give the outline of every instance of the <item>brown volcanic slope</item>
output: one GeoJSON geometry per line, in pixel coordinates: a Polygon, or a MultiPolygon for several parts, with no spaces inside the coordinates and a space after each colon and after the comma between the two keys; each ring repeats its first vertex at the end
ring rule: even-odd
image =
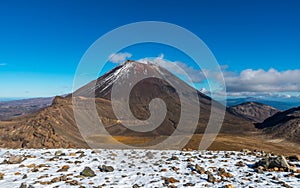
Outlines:
{"type": "Polygon", "coordinates": [[[79,139],[76,139],[79,137],[78,130],[73,120],[73,114],[72,107],[71,103],[67,103],[60,97],[56,97],[52,105],[33,114],[15,119],[8,122],[0,122],[0,147],[19,148],[59,148],[64,147],[83,146],[86,144],[79,139]]]}
{"type": "MultiPolygon", "coordinates": [[[[89,98],[90,91],[93,86],[92,83],[96,83],[96,97],[95,101],[98,114],[106,129],[109,132],[119,141],[131,145],[142,144],[150,140],[164,140],[174,131],[180,117],[180,105],[178,95],[172,86],[163,80],[151,78],[140,82],[132,89],[130,97],[130,107],[135,116],[143,120],[149,117],[148,103],[154,98],[161,98],[165,101],[168,111],[166,117],[161,125],[155,130],[145,133],[141,133],[130,130],[123,126],[121,121],[117,120],[113,112],[110,99],[111,86],[119,79],[124,79],[121,77],[145,73],[144,70],[150,71],[154,74],[164,74],[174,81],[178,83],[188,96],[193,93],[194,89],[167,71],[154,65],[147,65],[134,62],[127,62],[117,67],[103,76],[75,92],[75,99],[79,101],[82,109],[86,108],[94,100],[89,98]]],[[[79,132],[74,116],[72,98],[69,96],[65,98],[59,97],[55,98],[52,105],[32,115],[16,119],[10,122],[0,122],[0,147],[12,147],[41,148],[48,147],[52,148],[69,147],[88,147],[79,132]]],[[[285,142],[277,143],[269,142],[269,140],[261,137],[261,132],[254,128],[253,124],[229,113],[226,113],[221,132],[210,149],[227,150],[239,150],[242,148],[257,148],[275,152],[280,152],[282,148],[287,148],[294,152],[299,152],[297,148],[285,142]]],[[[189,147],[197,149],[208,120],[210,113],[213,100],[197,91],[201,105],[201,111],[196,132],[197,133],[188,144],[189,147]]],[[[97,142],[108,143],[113,142],[110,138],[92,129],[90,139],[97,142]]],[[[86,113],[80,113],[79,116],[85,122],[87,131],[91,126],[92,114],[86,113]]],[[[184,102],[190,105],[194,105],[195,101],[187,101],[184,102]]],[[[184,129],[179,131],[184,135],[187,130],[184,129]]]]}
{"type": "Polygon", "coordinates": [[[248,102],[244,103],[234,106],[228,108],[228,111],[235,115],[236,115],[247,120],[254,121],[252,122],[260,123],[264,121],[266,119],[272,116],[280,111],[275,108],[271,106],[256,102],[248,102]]]}
{"type": "MultiPolygon", "coordinates": [[[[167,109],[167,114],[162,124],[156,129],[150,132],[144,133],[136,132],[126,128],[122,124],[118,124],[111,126],[107,129],[111,134],[116,135],[146,136],[157,135],[170,135],[175,129],[180,119],[181,109],[181,105],[177,90],[184,91],[184,95],[189,99],[181,101],[186,104],[191,110],[196,108],[195,103],[196,102],[191,99],[194,94],[199,99],[200,107],[200,116],[197,128],[196,133],[203,133],[207,125],[211,111],[212,110],[219,114],[221,104],[217,104],[217,108],[211,109],[212,100],[207,96],[197,91],[165,69],[152,64],[144,64],[132,61],[128,61],[117,67],[96,80],[91,82],[78,90],[72,95],[76,97],[81,96],[88,98],[95,96],[98,98],[104,98],[110,100],[113,85],[117,83],[125,84],[127,80],[132,80],[136,78],[141,74],[153,75],[167,77],[169,82],[156,78],[151,78],[145,79],[137,83],[130,92],[130,103],[129,103],[132,113],[139,119],[144,120],[148,119],[150,115],[148,107],[150,101],[155,98],[160,98],[166,103],[167,109]],[[175,88],[167,82],[175,83],[179,88],[175,88]],[[93,88],[95,88],[95,94],[93,89],[93,88]]],[[[255,131],[254,126],[250,123],[227,112],[221,131],[222,133],[237,134],[243,134],[248,132],[255,131]]],[[[186,125],[186,130],[182,129],[181,132],[188,132],[189,128],[189,124],[186,125]]]]}
{"type": "Polygon", "coordinates": [[[278,113],[271,117],[267,119],[262,123],[256,125],[257,128],[263,129],[264,132],[270,135],[274,138],[282,138],[295,142],[300,143],[300,107],[296,107],[298,108],[293,108],[283,112],[278,113]]]}
{"type": "MultiPolygon", "coordinates": [[[[71,98],[66,98],[56,97],[53,104],[49,107],[35,114],[8,122],[0,122],[0,147],[17,148],[60,148],[64,147],[89,148],[81,136],[78,129],[75,124],[72,107],[72,102],[71,98]]],[[[240,150],[244,148],[263,150],[270,152],[281,154],[291,154],[300,153],[299,145],[284,141],[280,142],[272,139],[268,139],[259,133],[251,132],[252,133],[238,134],[234,134],[227,133],[219,134],[209,149],[216,150],[240,150]]],[[[106,118],[102,118],[105,125],[114,125],[119,122],[114,117],[113,112],[109,110],[110,101],[100,98],[96,99],[98,114],[105,114],[106,118]]],[[[113,137],[118,141],[126,144],[133,145],[140,144],[150,140],[157,139],[164,140],[167,136],[162,135],[158,136],[143,137],[121,135],[113,137]]],[[[186,147],[190,148],[197,149],[203,136],[202,134],[195,134],[187,145],[186,147]]],[[[97,136],[99,142],[111,144],[112,140],[106,136],[97,136]]],[[[165,149],[173,149],[167,147],[165,149]]],[[[89,99],[82,99],[83,101],[89,99]]],[[[241,124],[236,126],[243,126],[241,124]]]]}

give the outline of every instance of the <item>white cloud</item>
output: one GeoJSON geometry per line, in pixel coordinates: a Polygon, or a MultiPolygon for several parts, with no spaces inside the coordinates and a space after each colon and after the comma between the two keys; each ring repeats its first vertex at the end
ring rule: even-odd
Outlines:
{"type": "Polygon", "coordinates": [[[287,95],[286,93],[285,98],[291,98],[292,96],[288,94],[287,95]]]}
{"type": "Polygon", "coordinates": [[[201,87],[200,92],[206,94],[210,92],[206,89],[206,88],[202,88],[201,87]]]}
{"type": "Polygon", "coordinates": [[[300,70],[293,70],[279,71],[272,68],[267,71],[260,69],[256,70],[250,69],[243,70],[240,74],[227,74],[225,70],[225,80],[228,93],[229,92],[300,92],[300,70]]]}
{"type": "Polygon", "coordinates": [[[299,100],[300,98],[300,94],[299,96],[298,92],[288,92],[291,94],[285,94],[285,92],[228,92],[227,95],[227,97],[232,98],[238,98],[249,97],[253,97],[259,99],[269,99],[276,100],[278,99],[283,100],[287,99],[288,100],[292,100],[296,99],[299,100]]]}
{"type": "Polygon", "coordinates": [[[109,57],[109,61],[113,63],[121,63],[125,61],[126,59],[131,57],[133,55],[129,53],[114,53],[116,54],[111,54],[109,57]]]}
{"type": "Polygon", "coordinates": [[[138,62],[143,63],[150,63],[158,65],[165,68],[166,69],[174,74],[181,75],[179,76],[184,76],[187,80],[187,81],[195,83],[199,83],[203,82],[204,79],[205,81],[205,76],[201,70],[197,70],[192,67],[187,66],[185,63],[178,61],[169,61],[165,59],[163,54],[161,54],[161,55],[155,58],[145,58],[138,60],[138,62]]]}

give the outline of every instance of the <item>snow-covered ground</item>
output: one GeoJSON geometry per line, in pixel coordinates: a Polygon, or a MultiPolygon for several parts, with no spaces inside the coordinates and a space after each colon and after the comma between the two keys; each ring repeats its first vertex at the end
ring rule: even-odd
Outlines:
{"type": "MultiPolygon", "coordinates": [[[[163,151],[149,150],[112,150],[60,149],[56,150],[52,149],[0,149],[0,188],[20,187],[22,183],[28,187],[68,187],[73,186],[96,187],[101,186],[106,187],[166,187],[170,186],[182,187],[187,186],[202,187],[206,186],[213,187],[222,187],[230,184],[235,187],[280,187],[284,186],[300,187],[300,181],[299,174],[288,172],[272,172],[256,173],[251,166],[260,159],[260,153],[251,154],[243,152],[226,152],[222,151],[218,152],[208,151],[181,151],[167,150],[163,151]],[[216,182],[213,183],[208,181],[208,172],[202,173],[195,170],[197,163],[198,167],[203,167],[204,171],[210,171],[216,182]],[[96,175],[92,177],[88,177],[81,174],[85,167],[89,167],[96,175]],[[98,167],[103,165],[110,166],[114,169],[107,168],[109,172],[102,172],[98,167]],[[219,168],[223,168],[228,173],[221,177],[219,168]],[[15,160],[16,164],[7,164],[9,160],[15,160]]],[[[300,162],[293,162],[299,170],[300,168],[300,162]]]]}

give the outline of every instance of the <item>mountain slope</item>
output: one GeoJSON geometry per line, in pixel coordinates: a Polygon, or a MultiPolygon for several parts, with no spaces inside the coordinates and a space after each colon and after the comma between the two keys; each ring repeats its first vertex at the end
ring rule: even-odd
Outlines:
{"type": "MultiPolygon", "coordinates": [[[[153,140],[165,139],[174,132],[180,121],[181,115],[181,105],[185,105],[188,107],[185,111],[189,112],[199,107],[196,102],[200,103],[200,114],[188,114],[186,124],[178,130],[178,134],[186,135],[191,133],[192,125],[189,121],[196,116],[196,121],[197,125],[195,133],[200,134],[204,133],[212,110],[218,115],[222,106],[218,103],[213,109],[212,106],[213,100],[196,90],[166,70],[155,65],[149,64],[145,64],[129,61],[117,67],[106,74],[77,90],[73,95],[74,98],[70,95],[65,98],[61,97],[55,97],[52,105],[34,114],[24,117],[18,118],[10,122],[0,122],[0,146],[5,147],[18,147],[35,148],[52,147],[56,148],[65,147],[88,147],[81,135],[80,131],[89,132],[89,142],[99,142],[110,143],[110,138],[104,137],[102,130],[96,129],[94,120],[102,119],[101,120],[106,130],[113,136],[130,144],[135,143],[139,140],[143,141],[148,139],[153,140]],[[152,99],[160,98],[165,102],[167,111],[161,124],[156,128],[150,131],[145,132],[141,132],[130,129],[123,125],[126,120],[116,118],[111,101],[112,86],[119,83],[124,84],[127,78],[136,78],[146,73],[162,77],[165,76],[169,78],[169,81],[176,85],[176,89],[165,80],[151,77],[138,82],[132,89],[129,98],[129,102],[130,110],[138,120],[146,120],[151,116],[149,108],[149,104],[152,99]],[[82,131],[75,120],[73,108],[74,106],[74,99],[77,101],[81,110],[77,118],[81,119],[85,126],[82,131]],[[89,111],[89,104],[96,102],[97,118],[89,111]],[[180,100],[178,92],[180,89],[187,98],[180,100]],[[94,86],[96,86],[96,99],[92,99],[94,86]],[[196,96],[198,101],[191,99],[196,96]]],[[[257,133],[253,124],[234,115],[229,113],[225,113],[225,118],[220,133],[234,137],[257,133]]],[[[147,121],[143,124],[132,121],[128,123],[133,126],[144,128],[148,127],[147,121]]],[[[199,143],[192,142],[191,147],[197,148],[199,143]]],[[[124,106],[120,106],[120,111],[125,111],[124,106]]],[[[120,102],[122,99],[115,99],[120,102]]]]}
{"type": "MultiPolygon", "coordinates": [[[[131,90],[129,98],[129,103],[130,109],[135,117],[141,120],[147,120],[150,116],[148,105],[152,99],[159,98],[165,102],[167,109],[167,114],[162,124],[156,130],[145,133],[141,133],[128,129],[121,124],[117,124],[112,127],[108,128],[108,130],[111,134],[124,135],[144,136],[155,135],[170,135],[176,129],[181,117],[181,107],[182,103],[192,110],[198,108],[197,103],[200,103],[200,115],[197,128],[195,133],[203,133],[208,123],[210,115],[212,110],[216,113],[221,113],[222,106],[218,104],[212,109],[212,99],[196,90],[181,80],[165,69],[154,64],[149,63],[147,64],[131,61],[127,61],[96,80],[93,81],[74,92],[72,97],[82,97],[91,98],[95,95],[96,98],[103,98],[111,100],[112,86],[120,84],[125,84],[130,80],[135,80],[143,77],[140,75],[155,75],[159,78],[148,78],[137,83],[131,90]],[[183,91],[183,95],[187,97],[181,101],[177,90],[183,91]],[[193,98],[198,98],[199,101],[194,101],[193,98]],[[158,79],[161,77],[169,80],[158,79]],[[173,88],[174,84],[178,88],[173,88]]],[[[237,134],[241,134],[250,131],[254,131],[254,126],[246,121],[239,118],[232,114],[226,113],[222,129],[221,130],[222,133],[237,134]]],[[[182,132],[188,132],[190,129],[190,123],[186,123],[185,129],[179,130],[182,132]]],[[[122,101],[122,94],[116,100],[122,101]]],[[[133,125],[137,127],[142,125],[133,125]]],[[[123,93],[119,89],[118,92],[123,93]]]]}
{"type": "Polygon", "coordinates": [[[275,138],[284,138],[288,140],[300,143],[300,107],[296,107],[298,108],[293,108],[283,112],[280,112],[262,122],[262,123],[256,125],[257,128],[262,129],[266,133],[271,135],[275,138]]]}
{"type": "Polygon", "coordinates": [[[231,113],[250,121],[257,122],[262,122],[266,119],[272,116],[278,112],[280,111],[272,107],[261,103],[255,102],[247,102],[234,106],[228,108],[228,109],[231,113]]]}
{"type": "Polygon", "coordinates": [[[73,120],[72,103],[67,104],[65,101],[63,102],[59,100],[63,97],[56,97],[54,100],[52,105],[33,114],[22,117],[16,118],[14,120],[7,122],[0,122],[0,147],[23,148],[51,148],[72,147],[82,145],[79,141],[75,141],[75,138],[80,137],[79,132],[73,120]]]}

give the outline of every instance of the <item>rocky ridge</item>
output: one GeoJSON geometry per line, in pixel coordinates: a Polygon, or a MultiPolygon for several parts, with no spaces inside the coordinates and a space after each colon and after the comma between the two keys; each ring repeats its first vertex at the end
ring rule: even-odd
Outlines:
{"type": "Polygon", "coordinates": [[[275,108],[261,103],[253,102],[247,102],[245,103],[244,103],[234,106],[228,108],[229,112],[230,112],[243,118],[247,120],[248,120],[252,121],[256,123],[260,123],[264,121],[266,119],[281,111],[275,109],[275,108]]]}

